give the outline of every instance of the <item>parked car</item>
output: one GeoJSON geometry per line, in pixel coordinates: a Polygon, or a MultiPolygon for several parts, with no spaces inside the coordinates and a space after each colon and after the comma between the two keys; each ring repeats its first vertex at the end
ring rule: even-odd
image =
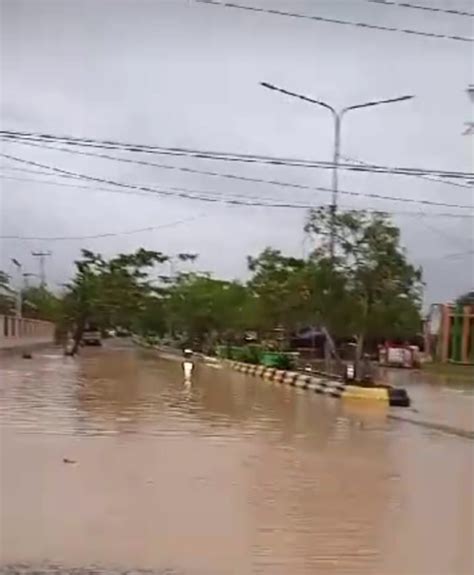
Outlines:
{"type": "Polygon", "coordinates": [[[82,344],[89,346],[102,346],[102,340],[100,330],[96,329],[89,328],[84,331],[82,338],[82,344]]]}
{"type": "Polygon", "coordinates": [[[116,338],[117,337],[130,337],[131,335],[131,331],[125,328],[117,327],[115,331],[116,338]]]}

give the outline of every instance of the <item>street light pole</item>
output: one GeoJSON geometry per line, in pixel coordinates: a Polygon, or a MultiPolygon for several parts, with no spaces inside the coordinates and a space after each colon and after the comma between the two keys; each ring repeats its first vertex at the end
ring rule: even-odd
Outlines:
{"type": "Polygon", "coordinates": [[[24,289],[28,289],[30,287],[29,280],[28,278],[33,277],[38,277],[38,274],[33,273],[29,272],[25,272],[22,274],[23,278],[23,285],[24,289]]]}
{"type": "Polygon", "coordinates": [[[331,261],[334,261],[335,243],[335,221],[337,208],[338,194],[338,170],[340,155],[341,128],[342,112],[339,115],[335,110],[333,115],[334,121],[334,146],[333,161],[332,194],[332,198],[330,211],[331,221],[330,250],[331,261]]]}
{"type": "Polygon", "coordinates": [[[17,288],[16,307],[16,315],[18,319],[22,319],[22,296],[23,282],[22,265],[17,259],[13,258],[11,260],[13,264],[17,267],[18,271],[19,279],[19,284],[17,288]]]}
{"type": "Polygon", "coordinates": [[[325,108],[331,112],[334,122],[334,140],[333,161],[332,184],[331,219],[330,253],[332,259],[334,258],[335,242],[335,218],[337,210],[338,192],[338,169],[340,156],[341,138],[341,130],[342,120],[346,113],[353,110],[404,101],[414,98],[412,94],[383,100],[371,101],[346,107],[340,110],[336,110],[333,106],[323,101],[317,100],[276,86],[266,82],[261,82],[260,85],[266,88],[325,108]]]}

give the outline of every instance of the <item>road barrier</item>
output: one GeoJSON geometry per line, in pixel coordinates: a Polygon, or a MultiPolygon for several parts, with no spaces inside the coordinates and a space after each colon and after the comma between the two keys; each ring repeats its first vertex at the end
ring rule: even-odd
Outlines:
{"type": "Polygon", "coordinates": [[[46,321],[27,318],[22,318],[6,315],[0,315],[0,349],[5,349],[45,343],[53,343],[54,337],[55,327],[53,323],[46,321]]]}
{"type": "Polygon", "coordinates": [[[265,380],[309,390],[321,394],[348,400],[367,400],[385,403],[391,406],[409,407],[410,400],[405,389],[388,386],[381,386],[365,387],[347,384],[338,376],[332,377],[321,372],[304,373],[267,368],[230,360],[226,360],[226,364],[233,369],[241,373],[261,377],[265,380]]]}
{"type": "MultiPolygon", "coordinates": [[[[312,391],[316,393],[348,400],[366,400],[380,402],[393,406],[410,407],[410,399],[405,389],[392,387],[387,385],[375,385],[371,387],[366,387],[346,384],[341,376],[335,375],[320,371],[302,372],[287,371],[265,366],[240,362],[232,360],[221,360],[221,364],[229,367],[240,373],[270,381],[312,391]]],[[[139,338],[133,338],[134,342],[143,347],[147,347],[159,350],[159,346],[146,343],[139,338]]],[[[207,358],[214,361],[216,358],[207,358]]],[[[206,360],[206,356],[201,357],[206,360]]]]}

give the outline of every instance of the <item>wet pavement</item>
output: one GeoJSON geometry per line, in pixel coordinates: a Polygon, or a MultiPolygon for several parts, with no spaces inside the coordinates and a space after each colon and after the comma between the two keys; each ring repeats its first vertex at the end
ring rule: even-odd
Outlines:
{"type": "MultiPolygon", "coordinates": [[[[346,402],[200,365],[190,387],[183,384],[179,362],[159,360],[153,352],[137,350],[121,343],[101,349],[86,349],[80,358],[67,358],[54,351],[36,353],[32,360],[2,357],[0,389],[1,455],[0,561],[3,573],[41,574],[152,573],[167,575],[305,575],[310,574],[463,575],[474,572],[473,529],[474,441],[388,419],[386,407],[346,402]]],[[[410,388],[421,414],[447,414],[446,421],[466,422],[473,405],[472,394],[441,390],[413,381],[410,388]]]]}

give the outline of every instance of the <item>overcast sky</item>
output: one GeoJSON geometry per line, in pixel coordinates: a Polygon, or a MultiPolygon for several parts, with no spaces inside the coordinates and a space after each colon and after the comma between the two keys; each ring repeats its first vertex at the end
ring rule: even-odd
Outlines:
{"type": "MultiPolygon", "coordinates": [[[[189,0],[1,0],[1,121],[3,129],[38,131],[127,142],[332,160],[333,123],[328,111],[261,88],[258,82],[265,80],[342,107],[371,100],[414,94],[415,100],[348,113],[343,124],[342,155],[359,160],[389,165],[472,171],[472,137],[461,135],[473,109],[465,89],[472,81],[472,44],[364,29],[199,4],[189,0]]],[[[267,244],[298,256],[311,248],[303,236],[305,211],[240,207],[174,198],[138,196],[50,185],[28,179],[62,182],[66,180],[12,170],[22,165],[1,160],[1,235],[39,236],[82,236],[170,225],[153,231],[82,241],[2,241],[0,267],[13,273],[9,258],[19,258],[26,271],[37,272],[38,264],[29,252],[36,249],[52,250],[46,266],[51,286],[67,280],[81,246],[110,255],[142,246],[172,254],[184,251],[200,253],[197,267],[228,278],[246,276],[246,255],[259,253],[267,244]]],[[[427,302],[447,300],[473,287],[473,256],[464,253],[473,248],[472,220],[396,215],[410,259],[424,267],[427,302]]],[[[174,186],[223,195],[247,195],[289,201],[328,203],[331,195],[187,174],[5,143],[3,152],[67,169],[120,181],[170,188],[174,186]]],[[[455,35],[473,36],[473,18],[376,5],[365,0],[241,0],[242,4],[455,35]]],[[[340,172],[340,189],[472,205],[472,190],[415,178],[340,172]]],[[[155,156],[146,160],[321,186],[331,186],[330,171],[241,165],[155,156]]],[[[392,211],[466,212],[341,195],[340,204],[392,211]]],[[[471,10],[471,0],[417,0],[417,4],[471,10]]]]}

